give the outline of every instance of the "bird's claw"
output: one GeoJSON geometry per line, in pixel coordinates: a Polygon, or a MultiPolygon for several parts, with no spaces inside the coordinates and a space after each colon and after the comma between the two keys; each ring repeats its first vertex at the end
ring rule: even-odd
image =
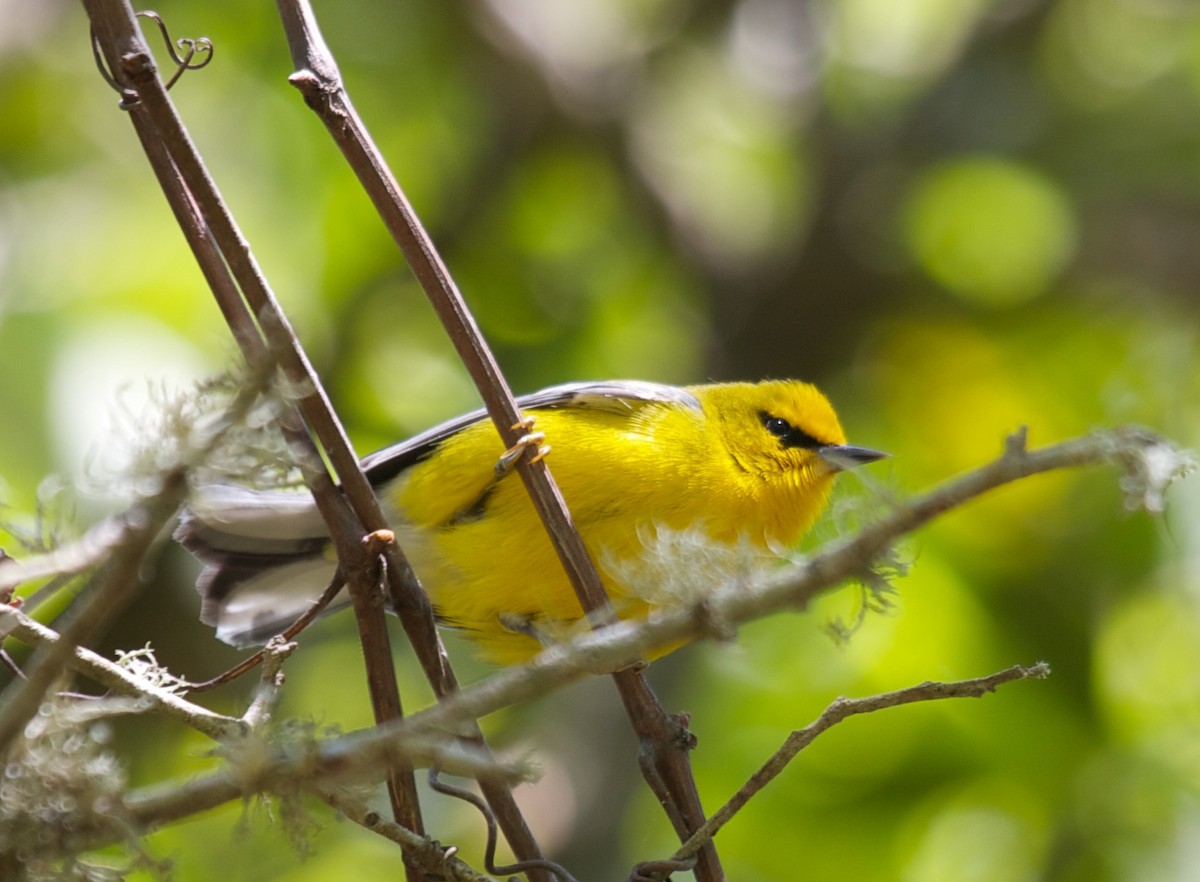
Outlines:
{"type": "Polygon", "coordinates": [[[529,449],[534,451],[527,462],[534,463],[545,457],[550,451],[550,446],[544,444],[545,436],[544,432],[532,431],[536,420],[532,417],[527,417],[512,426],[514,430],[523,429],[524,433],[518,438],[516,442],[499,457],[494,467],[495,472],[498,477],[503,477],[510,473],[529,449]]]}

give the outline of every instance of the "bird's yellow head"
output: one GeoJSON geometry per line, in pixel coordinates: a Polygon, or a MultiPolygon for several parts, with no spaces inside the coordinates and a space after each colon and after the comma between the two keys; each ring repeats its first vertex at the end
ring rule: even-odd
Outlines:
{"type": "Polygon", "coordinates": [[[787,474],[794,480],[832,475],[835,471],[821,456],[822,449],[839,447],[845,444],[845,434],[828,399],[812,385],[797,381],[765,381],[757,384],[735,383],[707,386],[702,399],[708,418],[718,421],[725,446],[736,463],[747,473],[767,478],[787,474]]]}
{"type": "Polygon", "coordinates": [[[740,472],[756,486],[760,503],[775,510],[776,534],[785,541],[806,530],[824,506],[836,473],[882,458],[886,455],[870,449],[846,445],[845,433],[829,400],[815,386],[797,381],[765,381],[757,384],[735,383],[696,387],[707,417],[717,421],[722,444],[740,472]]]}

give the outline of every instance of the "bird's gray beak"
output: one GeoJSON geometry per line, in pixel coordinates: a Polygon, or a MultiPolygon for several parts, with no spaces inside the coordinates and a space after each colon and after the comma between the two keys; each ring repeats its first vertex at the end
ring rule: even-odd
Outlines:
{"type": "Polygon", "coordinates": [[[830,445],[819,448],[817,452],[824,461],[838,471],[846,471],[888,457],[889,454],[869,448],[849,445],[830,445]]]}

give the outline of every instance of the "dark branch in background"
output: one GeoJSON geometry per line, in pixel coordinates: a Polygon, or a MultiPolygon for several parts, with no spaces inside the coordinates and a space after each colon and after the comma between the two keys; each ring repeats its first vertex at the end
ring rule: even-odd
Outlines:
{"type": "MultiPolygon", "coordinates": [[[[307,0],[276,0],[297,71],[289,78],[326,126],[374,204],[437,313],[479,391],[504,444],[513,449],[529,429],[494,358],[442,260],[350,102],[335,61],[325,43],[307,0]]],[[[689,836],[706,820],[687,755],[694,741],[682,720],[666,712],[640,670],[622,670],[612,675],[640,744],[639,758],[644,776],[666,811],[681,840],[689,836]]],[[[608,598],[545,461],[522,457],[518,470],[591,626],[597,629],[616,620],[608,598]]],[[[723,877],[716,850],[709,845],[701,852],[695,874],[700,882],[715,882],[723,877]]],[[[346,488],[352,499],[357,493],[370,494],[369,486],[346,488]]],[[[405,597],[399,596],[397,605],[402,611],[405,597]]]]}
{"type": "MultiPolygon", "coordinates": [[[[272,359],[279,364],[293,389],[301,390],[297,405],[308,427],[317,437],[344,483],[352,471],[364,482],[354,454],[317,377],[168,98],[130,5],[122,0],[84,0],[96,42],[124,96],[123,101],[157,177],[249,365],[258,366],[272,359]]],[[[333,538],[347,576],[357,618],[373,707],[378,721],[401,718],[402,711],[382,608],[370,600],[376,588],[361,540],[366,532],[387,528],[377,505],[367,518],[352,515],[321,462],[301,421],[284,419],[283,429],[299,451],[300,466],[333,538]]],[[[393,770],[387,780],[396,820],[418,833],[423,829],[412,771],[393,770]]],[[[418,880],[422,876],[409,867],[409,879],[418,880]]]]}

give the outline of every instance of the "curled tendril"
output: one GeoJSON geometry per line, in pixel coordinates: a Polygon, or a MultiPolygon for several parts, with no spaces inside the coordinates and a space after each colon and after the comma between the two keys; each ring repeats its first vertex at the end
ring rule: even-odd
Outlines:
{"type": "Polygon", "coordinates": [[[173,41],[165,23],[156,11],[147,10],[136,13],[140,17],[147,18],[157,25],[170,57],[176,65],[176,70],[164,86],[169,90],[175,84],[185,71],[202,69],[212,62],[214,51],[213,42],[207,37],[193,38],[182,38],[173,41]]]}
{"type": "Polygon", "coordinates": [[[487,872],[494,875],[503,876],[526,873],[531,870],[542,870],[552,873],[564,882],[577,882],[574,876],[557,862],[546,860],[527,860],[504,866],[499,866],[494,863],[498,837],[496,819],[486,802],[472,792],[452,785],[440,779],[440,768],[434,764],[428,771],[428,783],[434,791],[466,802],[478,810],[485,819],[487,830],[487,839],[484,862],[487,872]]]}
{"type": "MultiPolygon", "coordinates": [[[[175,65],[175,70],[165,83],[165,88],[169,91],[186,71],[204,68],[213,60],[214,46],[209,37],[172,39],[165,23],[157,12],[147,10],[136,12],[137,16],[154,22],[159,31],[170,58],[175,65]]],[[[110,86],[122,96],[121,107],[126,109],[139,101],[137,93],[122,86],[108,68],[103,58],[98,37],[93,29],[91,36],[94,57],[100,74],[110,86]]]]}

